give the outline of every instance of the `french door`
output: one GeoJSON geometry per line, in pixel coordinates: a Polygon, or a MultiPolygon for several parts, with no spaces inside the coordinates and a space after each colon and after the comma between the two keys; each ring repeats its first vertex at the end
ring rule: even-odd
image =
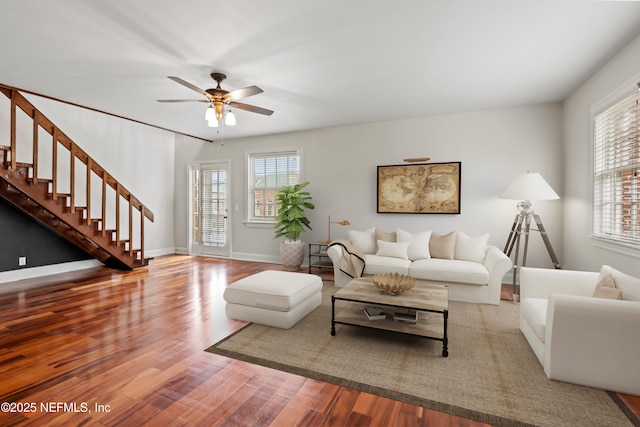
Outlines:
{"type": "Polygon", "coordinates": [[[230,253],[229,224],[229,196],[230,192],[229,181],[229,161],[194,164],[190,169],[191,191],[190,216],[190,253],[195,254],[228,257],[230,253]]]}

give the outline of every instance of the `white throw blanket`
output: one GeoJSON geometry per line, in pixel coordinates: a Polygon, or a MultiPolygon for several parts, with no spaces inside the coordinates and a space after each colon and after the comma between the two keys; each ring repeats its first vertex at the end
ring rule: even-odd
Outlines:
{"type": "Polygon", "coordinates": [[[343,248],[342,255],[340,262],[340,270],[352,278],[361,277],[365,267],[365,262],[364,253],[363,253],[352,245],[348,240],[334,240],[328,246],[338,245],[343,248]]]}

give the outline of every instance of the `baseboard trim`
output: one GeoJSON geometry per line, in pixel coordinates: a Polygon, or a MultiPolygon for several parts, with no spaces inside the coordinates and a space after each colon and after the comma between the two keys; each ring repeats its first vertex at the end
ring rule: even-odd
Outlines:
{"type": "Polygon", "coordinates": [[[274,256],[264,255],[252,253],[245,253],[233,252],[230,259],[238,260],[258,262],[280,264],[281,260],[280,256],[274,256]]]}
{"type": "MultiPolygon", "coordinates": [[[[0,272],[0,284],[4,283],[36,278],[56,274],[103,266],[98,260],[87,260],[56,264],[38,267],[24,268],[4,272],[0,272]]],[[[253,253],[245,253],[233,252],[229,259],[267,263],[280,264],[282,259],[277,255],[265,255],[253,253]]],[[[165,255],[178,254],[187,254],[186,248],[177,247],[175,248],[167,248],[148,251],[145,251],[145,258],[157,257],[165,255]]],[[[302,267],[306,267],[305,263],[302,267]]]]}
{"type": "MultiPolygon", "coordinates": [[[[229,257],[223,257],[228,259],[237,260],[257,262],[281,264],[281,259],[279,255],[265,255],[253,253],[232,252],[229,257]]],[[[186,247],[175,247],[172,253],[188,255],[189,253],[186,247]]],[[[209,256],[207,255],[195,255],[198,256],[209,256]]]]}
{"type": "Polygon", "coordinates": [[[51,275],[61,273],[85,269],[102,266],[102,263],[93,259],[88,260],[78,261],[29,268],[24,268],[4,272],[0,272],[0,283],[5,283],[51,275]]]}
{"type": "Polygon", "coordinates": [[[157,257],[165,255],[171,255],[180,252],[176,252],[176,248],[171,247],[171,248],[158,249],[154,250],[145,251],[144,255],[146,259],[147,258],[150,258],[157,257]]]}

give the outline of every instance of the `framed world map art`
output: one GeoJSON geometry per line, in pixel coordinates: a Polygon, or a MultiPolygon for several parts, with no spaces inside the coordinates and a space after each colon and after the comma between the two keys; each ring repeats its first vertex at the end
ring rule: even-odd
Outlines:
{"type": "Polygon", "coordinates": [[[400,165],[377,166],[377,213],[409,213],[432,214],[460,214],[461,162],[452,162],[448,163],[427,163],[400,165]]]}

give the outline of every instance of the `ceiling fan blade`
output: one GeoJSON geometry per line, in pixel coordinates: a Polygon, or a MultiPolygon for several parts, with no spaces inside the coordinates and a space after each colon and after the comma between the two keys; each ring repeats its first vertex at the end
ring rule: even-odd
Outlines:
{"type": "Polygon", "coordinates": [[[168,76],[168,78],[180,84],[197,92],[209,98],[209,94],[203,90],[192,84],[181,79],[182,78],[172,76],[168,76]]]}
{"type": "Polygon", "coordinates": [[[228,102],[227,104],[233,107],[251,112],[252,112],[269,116],[273,114],[274,111],[259,107],[247,104],[234,102],[228,102]]]}
{"type": "Polygon", "coordinates": [[[209,100],[205,100],[185,99],[181,99],[179,100],[157,100],[157,102],[166,103],[188,102],[202,102],[208,103],[212,102],[209,100]]]}
{"type": "Polygon", "coordinates": [[[224,100],[226,101],[230,99],[233,100],[237,100],[258,94],[263,92],[262,89],[254,85],[255,86],[251,86],[235,90],[228,93],[223,96],[224,100]]]}

